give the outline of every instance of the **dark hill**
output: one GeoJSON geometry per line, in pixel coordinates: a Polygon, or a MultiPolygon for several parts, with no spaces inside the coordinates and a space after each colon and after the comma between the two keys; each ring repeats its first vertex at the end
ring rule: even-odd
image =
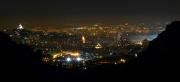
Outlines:
{"type": "Polygon", "coordinates": [[[179,63],[180,47],[180,21],[177,21],[173,22],[171,24],[167,25],[166,30],[162,32],[162,33],[158,35],[158,37],[154,39],[154,40],[150,42],[149,47],[144,51],[140,53],[140,57],[137,60],[133,61],[133,64],[165,64],[163,65],[171,64],[175,64],[179,63]]]}
{"type": "Polygon", "coordinates": [[[1,75],[4,79],[8,80],[9,81],[13,79],[13,81],[27,81],[25,80],[31,81],[29,80],[35,81],[39,79],[40,80],[46,79],[46,73],[53,74],[50,71],[50,67],[47,66],[41,62],[41,59],[42,55],[40,50],[39,50],[35,52],[32,50],[34,49],[29,46],[15,43],[11,40],[9,36],[2,32],[0,32],[0,58],[1,75]],[[5,78],[10,78],[8,79],[5,78]]]}

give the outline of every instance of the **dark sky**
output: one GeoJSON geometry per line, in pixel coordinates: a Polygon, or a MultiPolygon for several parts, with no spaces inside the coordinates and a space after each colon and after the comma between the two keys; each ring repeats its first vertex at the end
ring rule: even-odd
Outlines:
{"type": "Polygon", "coordinates": [[[179,19],[180,17],[180,0],[115,0],[63,0],[47,0],[49,1],[43,0],[5,0],[3,1],[1,0],[0,5],[0,19],[1,23],[4,22],[33,22],[40,23],[38,22],[45,23],[74,23],[103,22],[108,22],[113,23],[113,22],[117,23],[119,22],[128,20],[129,21],[146,21],[144,22],[171,20],[179,19]]]}

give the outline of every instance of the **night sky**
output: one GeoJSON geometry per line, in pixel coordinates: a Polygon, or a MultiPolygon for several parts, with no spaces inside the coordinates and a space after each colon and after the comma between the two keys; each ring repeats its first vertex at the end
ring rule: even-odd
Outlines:
{"type": "Polygon", "coordinates": [[[5,0],[0,2],[0,20],[1,24],[4,23],[17,23],[21,22],[30,23],[43,23],[49,24],[72,23],[95,23],[99,22],[110,23],[119,23],[125,21],[135,22],[138,21],[144,22],[161,21],[167,21],[176,20],[180,19],[180,0],[115,0],[107,0],[109,1],[101,0],[55,0],[47,0],[49,1],[43,0],[5,0]]]}

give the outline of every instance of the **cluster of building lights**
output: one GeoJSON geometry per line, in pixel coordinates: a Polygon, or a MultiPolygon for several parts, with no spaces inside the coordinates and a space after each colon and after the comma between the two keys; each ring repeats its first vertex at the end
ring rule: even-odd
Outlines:
{"type": "Polygon", "coordinates": [[[102,46],[100,43],[96,43],[98,44],[95,46],[95,49],[99,49],[103,47],[102,46]]]}
{"type": "Polygon", "coordinates": [[[54,54],[53,53],[52,59],[55,60],[59,58],[64,58],[65,56],[65,60],[68,62],[74,61],[74,60],[78,62],[81,62],[79,61],[84,60],[80,57],[80,53],[76,51],[62,51],[62,52],[54,54]]]}
{"type": "Polygon", "coordinates": [[[85,43],[86,43],[85,37],[83,35],[82,37],[82,42],[85,43]]]}
{"type": "Polygon", "coordinates": [[[126,63],[126,60],[122,58],[123,59],[120,59],[121,64],[122,63],[126,63]]]}
{"type": "Polygon", "coordinates": [[[141,41],[139,41],[135,44],[139,45],[143,45],[143,42],[141,41]]]}

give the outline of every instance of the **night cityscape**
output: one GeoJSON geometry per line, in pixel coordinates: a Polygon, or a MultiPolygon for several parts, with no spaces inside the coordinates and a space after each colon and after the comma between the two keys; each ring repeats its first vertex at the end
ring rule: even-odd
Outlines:
{"type": "MultiPolygon", "coordinates": [[[[128,23],[127,23],[123,25],[114,25],[109,26],[101,25],[81,26],[73,27],[73,26],[68,28],[60,29],[59,32],[49,32],[47,31],[34,29],[30,30],[26,29],[25,27],[20,24],[18,25],[16,29],[3,29],[4,33],[7,33],[12,40],[18,44],[23,44],[31,46],[36,50],[42,50],[43,57],[42,60],[43,62],[54,65],[67,68],[70,68],[75,66],[82,67],[86,70],[89,62],[94,62],[90,64],[92,64],[96,65],[106,63],[117,64],[121,64],[125,63],[130,59],[138,57],[138,53],[148,46],[148,42],[154,38],[158,35],[152,34],[150,33],[150,29],[144,25],[140,24],[141,25],[128,25],[128,23]]],[[[160,28],[161,29],[156,32],[159,32],[164,29],[160,28]]]]}
{"type": "Polygon", "coordinates": [[[139,73],[141,78],[146,75],[154,74],[154,76],[167,75],[162,73],[176,73],[180,72],[175,69],[179,63],[177,55],[179,54],[178,50],[179,46],[180,20],[180,1],[176,0],[167,1],[161,0],[156,0],[146,1],[140,0],[132,1],[128,0],[116,1],[92,1],[64,1],[60,1],[56,0],[52,1],[43,1],[41,0],[37,1],[33,0],[29,1],[17,0],[12,1],[2,1],[0,4],[0,49],[2,68],[5,73],[1,73],[6,77],[13,78],[18,77],[13,81],[27,81],[28,79],[34,81],[56,82],[79,81],[100,81],[96,79],[106,80],[112,77],[111,81],[114,81],[119,78],[128,77],[128,78],[137,76],[139,73]],[[171,67],[173,70],[168,69],[165,67],[171,67]],[[165,72],[160,69],[167,69],[165,72]]]}

